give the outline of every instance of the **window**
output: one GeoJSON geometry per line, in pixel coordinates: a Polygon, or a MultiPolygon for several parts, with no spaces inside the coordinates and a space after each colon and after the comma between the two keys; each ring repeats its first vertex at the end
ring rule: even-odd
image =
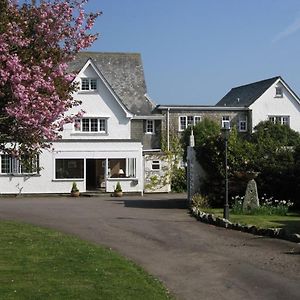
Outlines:
{"type": "Polygon", "coordinates": [[[280,98],[284,97],[283,96],[283,91],[282,87],[276,87],[276,92],[275,97],[280,98]]]}
{"type": "Polygon", "coordinates": [[[1,174],[37,174],[39,169],[39,160],[38,156],[33,158],[26,158],[26,157],[21,160],[15,157],[13,157],[7,154],[3,154],[2,156],[1,154],[1,174]]]}
{"type": "Polygon", "coordinates": [[[152,163],[152,168],[151,166],[152,170],[160,170],[160,161],[158,160],[153,160],[152,163]]]}
{"type": "Polygon", "coordinates": [[[89,79],[85,78],[82,78],[81,81],[81,90],[86,91],[84,90],[89,90],[89,79]]]}
{"type": "Polygon", "coordinates": [[[98,132],[98,119],[94,118],[93,118],[91,119],[90,120],[90,124],[91,122],[90,127],[91,125],[90,130],[92,132],[98,132]]]}
{"type": "Polygon", "coordinates": [[[82,131],[85,132],[89,132],[90,130],[90,119],[82,119],[82,131]]]}
{"type": "Polygon", "coordinates": [[[83,119],[79,119],[75,120],[74,128],[76,132],[87,132],[102,133],[106,133],[107,131],[107,119],[101,118],[81,118],[83,119]]]}
{"type": "Polygon", "coordinates": [[[136,176],[136,159],[134,158],[128,158],[127,161],[127,176],[133,178],[137,177],[136,176]]]}
{"type": "Polygon", "coordinates": [[[83,179],[84,177],[84,160],[82,159],[56,159],[55,162],[55,178],[58,179],[83,179]]]}
{"type": "Polygon", "coordinates": [[[200,122],[201,120],[201,116],[194,116],[188,115],[190,116],[180,116],[179,119],[179,131],[183,131],[189,126],[193,126],[200,122]]]}
{"type": "Polygon", "coordinates": [[[245,116],[239,119],[239,131],[242,132],[246,132],[247,130],[247,117],[245,116]]]}
{"type": "Polygon", "coordinates": [[[195,125],[200,122],[201,122],[201,116],[195,116],[194,119],[194,123],[195,125]]]}
{"type": "Polygon", "coordinates": [[[228,116],[223,116],[222,119],[222,128],[230,128],[230,117],[228,116]]]}
{"type": "Polygon", "coordinates": [[[193,126],[194,124],[194,117],[192,116],[187,116],[187,126],[193,126]]]}
{"type": "Polygon", "coordinates": [[[119,159],[108,159],[108,177],[113,178],[135,178],[136,176],[136,158],[121,158],[119,159]]]}
{"type": "Polygon", "coordinates": [[[247,130],[247,122],[244,120],[240,120],[239,123],[239,131],[242,132],[246,132],[247,130]]]}
{"type": "Polygon", "coordinates": [[[290,122],[290,117],[288,116],[269,116],[269,121],[270,121],[275,124],[278,124],[285,125],[289,126],[290,122]]]}
{"type": "Polygon", "coordinates": [[[97,79],[87,78],[81,78],[81,90],[84,91],[92,91],[97,90],[97,79]]]}
{"type": "Polygon", "coordinates": [[[154,134],[155,132],[155,121],[153,120],[146,120],[146,124],[145,127],[146,133],[154,134]]]}
{"type": "Polygon", "coordinates": [[[106,119],[99,119],[99,132],[106,132],[106,129],[107,125],[106,127],[107,121],[106,119]]]}
{"type": "Polygon", "coordinates": [[[187,118],[185,116],[181,116],[180,118],[179,116],[179,131],[184,131],[187,127],[187,118]]]}
{"type": "Polygon", "coordinates": [[[92,90],[96,90],[97,88],[97,80],[95,79],[90,79],[90,89],[92,90]]]}

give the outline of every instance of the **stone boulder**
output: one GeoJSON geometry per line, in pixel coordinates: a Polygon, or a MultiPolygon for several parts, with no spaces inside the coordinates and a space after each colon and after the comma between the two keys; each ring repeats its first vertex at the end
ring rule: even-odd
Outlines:
{"type": "Polygon", "coordinates": [[[243,204],[243,211],[248,211],[259,207],[259,201],[257,189],[257,185],[255,180],[253,179],[248,182],[244,199],[243,204]]]}

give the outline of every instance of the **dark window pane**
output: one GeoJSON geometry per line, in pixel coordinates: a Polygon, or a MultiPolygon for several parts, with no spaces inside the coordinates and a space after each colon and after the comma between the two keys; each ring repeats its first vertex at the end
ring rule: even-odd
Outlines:
{"type": "Polygon", "coordinates": [[[56,159],[56,179],[78,178],[84,179],[84,160],[82,159],[56,159]]]}

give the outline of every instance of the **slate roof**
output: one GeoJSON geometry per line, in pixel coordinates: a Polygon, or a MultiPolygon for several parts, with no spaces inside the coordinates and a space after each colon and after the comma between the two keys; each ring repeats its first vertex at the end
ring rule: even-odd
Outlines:
{"type": "Polygon", "coordinates": [[[95,52],[80,52],[74,61],[69,64],[68,72],[78,73],[88,60],[91,59],[101,73],[119,98],[128,110],[135,115],[150,115],[155,106],[153,102],[148,99],[145,95],[147,91],[141,57],[141,55],[137,53],[117,53],[95,52]]]}
{"type": "Polygon", "coordinates": [[[254,102],[273,84],[279,79],[283,79],[279,76],[278,76],[264,80],[241,86],[233,88],[214,106],[241,107],[248,107],[254,102]]]}

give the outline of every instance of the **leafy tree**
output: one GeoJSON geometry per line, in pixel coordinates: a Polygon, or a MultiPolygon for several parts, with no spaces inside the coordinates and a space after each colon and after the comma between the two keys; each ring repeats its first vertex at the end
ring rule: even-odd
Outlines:
{"type": "Polygon", "coordinates": [[[78,105],[78,101],[70,95],[77,89],[73,82],[74,74],[67,74],[68,63],[73,60],[76,54],[81,50],[90,46],[98,35],[89,33],[99,13],[86,14],[84,10],[85,0],[64,0],[40,1],[39,5],[25,3],[21,4],[13,0],[0,0],[0,148],[15,155],[32,154],[50,146],[50,142],[59,137],[59,132],[65,124],[73,121],[75,116],[70,116],[66,114],[70,107],[78,105]]]}
{"type": "Polygon", "coordinates": [[[283,146],[298,146],[300,142],[300,134],[292,129],[288,126],[279,124],[275,124],[269,121],[260,122],[254,129],[254,131],[251,137],[251,142],[257,144],[263,149],[269,147],[273,148],[283,146]]]}
{"type": "MultiPolygon", "coordinates": [[[[245,192],[246,185],[249,179],[249,173],[258,172],[257,180],[259,193],[287,200],[292,200],[300,205],[296,191],[300,191],[300,135],[285,125],[273,124],[270,122],[262,122],[255,128],[255,132],[248,136],[238,133],[235,127],[231,130],[228,142],[228,158],[229,192],[231,195],[242,194],[245,192]]],[[[213,121],[207,121],[195,126],[194,130],[197,159],[204,169],[207,175],[206,179],[203,183],[202,188],[202,192],[208,195],[213,206],[218,206],[223,204],[225,167],[224,163],[225,159],[225,144],[220,132],[220,128],[218,124],[212,125],[213,121]]],[[[185,134],[185,142],[190,134],[190,128],[185,134]]]]}
{"type": "MultiPolygon", "coordinates": [[[[206,178],[202,184],[201,189],[202,193],[208,195],[213,206],[218,204],[222,201],[223,189],[222,181],[224,177],[224,144],[222,140],[220,128],[219,124],[211,119],[206,118],[193,127],[193,132],[195,140],[196,157],[206,173],[206,178]]],[[[191,132],[191,126],[184,133],[182,141],[183,141],[183,146],[185,150],[189,144],[189,139],[191,132]]]]}
{"type": "Polygon", "coordinates": [[[256,170],[260,173],[257,179],[258,186],[261,193],[266,193],[267,195],[274,196],[280,199],[289,199],[300,203],[296,196],[296,192],[299,178],[297,175],[297,155],[300,143],[300,137],[299,133],[291,129],[287,125],[274,124],[270,122],[262,122],[255,128],[255,132],[251,135],[251,141],[255,146],[256,151],[254,161],[256,170]]]}

